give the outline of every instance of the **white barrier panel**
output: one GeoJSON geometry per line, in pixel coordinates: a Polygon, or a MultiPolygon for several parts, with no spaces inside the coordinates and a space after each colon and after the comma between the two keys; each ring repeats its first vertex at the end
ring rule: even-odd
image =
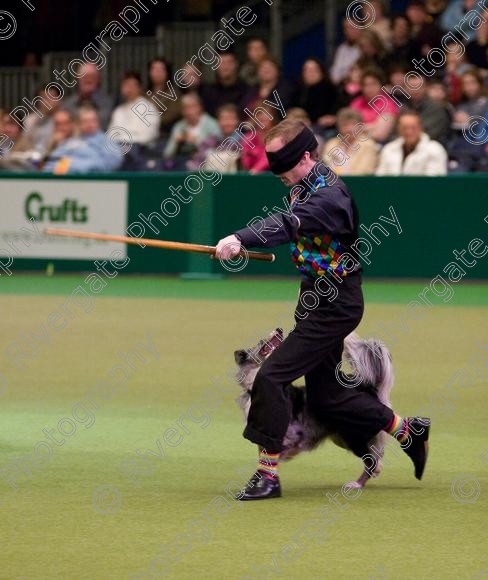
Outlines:
{"type": "Polygon", "coordinates": [[[85,260],[110,259],[113,252],[118,249],[118,259],[127,257],[127,246],[122,244],[84,239],[65,238],[48,236],[43,233],[46,228],[62,228],[101,233],[124,235],[127,225],[128,184],[124,181],[107,181],[48,179],[50,180],[1,178],[0,183],[0,257],[9,256],[13,258],[40,258],[85,260]]]}

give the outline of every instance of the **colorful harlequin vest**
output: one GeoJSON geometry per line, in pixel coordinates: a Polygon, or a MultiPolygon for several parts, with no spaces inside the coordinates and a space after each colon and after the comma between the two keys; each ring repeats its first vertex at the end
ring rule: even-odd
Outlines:
{"type": "MultiPolygon", "coordinates": [[[[312,237],[302,236],[297,236],[294,240],[290,242],[291,258],[300,273],[306,277],[314,279],[326,275],[333,275],[336,277],[345,278],[348,274],[339,260],[342,254],[346,252],[347,248],[330,235],[321,234],[312,237]]],[[[315,182],[312,191],[327,187],[327,183],[324,176],[320,175],[315,182]]],[[[291,205],[293,208],[293,200],[291,205]]]]}

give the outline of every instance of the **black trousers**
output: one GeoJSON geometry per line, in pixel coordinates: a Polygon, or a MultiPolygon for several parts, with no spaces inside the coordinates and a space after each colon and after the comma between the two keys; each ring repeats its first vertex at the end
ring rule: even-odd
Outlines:
{"type": "Polygon", "coordinates": [[[336,369],[341,360],[344,338],[357,327],[363,315],[364,307],[360,274],[354,274],[343,279],[342,283],[334,282],[339,294],[332,300],[315,290],[313,282],[303,281],[300,288],[301,297],[295,311],[295,327],[282,343],[263,364],[254,381],[251,399],[251,405],[244,437],[263,447],[270,453],[279,453],[283,448],[282,444],[290,418],[290,404],[284,392],[284,386],[305,375],[307,402],[309,408],[318,419],[322,419],[335,427],[355,454],[361,456],[368,452],[367,441],[387,427],[393,418],[393,412],[369,393],[343,386],[336,378],[336,369]]]}

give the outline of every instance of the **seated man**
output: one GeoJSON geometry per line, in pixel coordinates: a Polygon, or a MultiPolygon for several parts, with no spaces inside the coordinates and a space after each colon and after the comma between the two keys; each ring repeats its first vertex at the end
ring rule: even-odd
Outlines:
{"type": "Polygon", "coordinates": [[[246,83],[239,79],[239,62],[236,56],[231,52],[225,52],[221,54],[221,63],[216,72],[216,82],[202,87],[202,97],[205,108],[211,116],[215,116],[218,109],[225,104],[232,104],[239,106],[249,87],[246,83]]]}
{"type": "Polygon", "coordinates": [[[222,173],[236,173],[240,165],[240,154],[243,148],[241,134],[236,132],[240,122],[239,111],[236,105],[231,104],[227,104],[220,107],[217,111],[217,118],[222,136],[213,135],[204,140],[200,145],[197,152],[190,161],[187,162],[187,169],[191,171],[197,171],[202,163],[208,162],[204,165],[222,173]],[[217,149],[223,144],[222,150],[217,149]]]}
{"type": "Polygon", "coordinates": [[[399,138],[390,143],[385,145],[380,155],[379,165],[376,172],[377,176],[392,175],[415,175],[432,176],[445,175],[447,171],[447,153],[441,144],[431,139],[423,130],[419,114],[414,111],[405,111],[399,116],[398,127],[399,138]]]}
{"type": "Polygon", "coordinates": [[[451,122],[450,115],[447,107],[443,104],[434,102],[429,96],[427,90],[427,84],[422,78],[412,77],[409,82],[407,93],[411,96],[408,102],[408,108],[414,110],[419,114],[424,132],[431,138],[444,144],[448,141],[451,122]]]}
{"type": "Polygon", "coordinates": [[[170,137],[164,151],[163,155],[167,162],[167,169],[186,170],[186,163],[195,156],[201,143],[210,137],[214,136],[220,138],[221,134],[218,122],[204,111],[201,98],[195,93],[190,93],[183,96],[181,100],[183,119],[177,122],[172,129],[170,137]]]}
{"type": "Polygon", "coordinates": [[[34,145],[32,140],[15,120],[7,112],[0,112],[0,171],[6,171],[23,172],[36,170],[42,157],[41,153],[35,149],[34,145]]]}
{"type": "MultiPolygon", "coordinates": [[[[50,153],[43,167],[43,171],[60,175],[65,174],[115,171],[120,167],[122,160],[122,153],[116,144],[107,142],[106,135],[101,131],[99,117],[97,111],[91,107],[82,107],[78,114],[78,121],[79,135],[70,137],[59,142],[58,146],[50,153]]],[[[60,113],[70,115],[69,112],[61,111],[55,115],[55,124],[60,113]]]]}
{"type": "Polygon", "coordinates": [[[113,106],[113,100],[101,87],[101,77],[100,72],[96,65],[92,63],[85,63],[79,67],[78,72],[79,77],[75,93],[67,98],[64,105],[71,113],[75,117],[79,111],[80,107],[90,105],[98,111],[103,129],[107,128],[113,106]]]}
{"type": "Polygon", "coordinates": [[[112,115],[109,128],[109,133],[115,134],[122,128],[120,133],[121,138],[132,144],[147,145],[154,142],[159,138],[160,118],[154,104],[143,96],[143,87],[141,77],[137,72],[128,71],[124,75],[121,85],[120,92],[125,102],[115,109],[112,115]],[[141,119],[139,114],[146,118],[146,123],[141,119]],[[146,109],[150,112],[145,113],[146,109]]]}

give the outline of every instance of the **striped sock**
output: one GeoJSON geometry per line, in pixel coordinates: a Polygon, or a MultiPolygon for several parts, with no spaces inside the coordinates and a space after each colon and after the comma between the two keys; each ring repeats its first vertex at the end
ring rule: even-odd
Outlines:
{"type": "Polygon", "coordinates": [[[408,421],[407,419],[395,414],[389,426],[384,430],[394,437],[401,443],[403,443],[409,438],[408,421]]]}
{"type": "Polygon", "coordinates": [[[278,465],[279,461],[280,453],[269,453],[264,449],[260,447],[259,454],[259,458],[257,470],[265,475],[270,478],[274,478],[278,476],[278,465]]]}

